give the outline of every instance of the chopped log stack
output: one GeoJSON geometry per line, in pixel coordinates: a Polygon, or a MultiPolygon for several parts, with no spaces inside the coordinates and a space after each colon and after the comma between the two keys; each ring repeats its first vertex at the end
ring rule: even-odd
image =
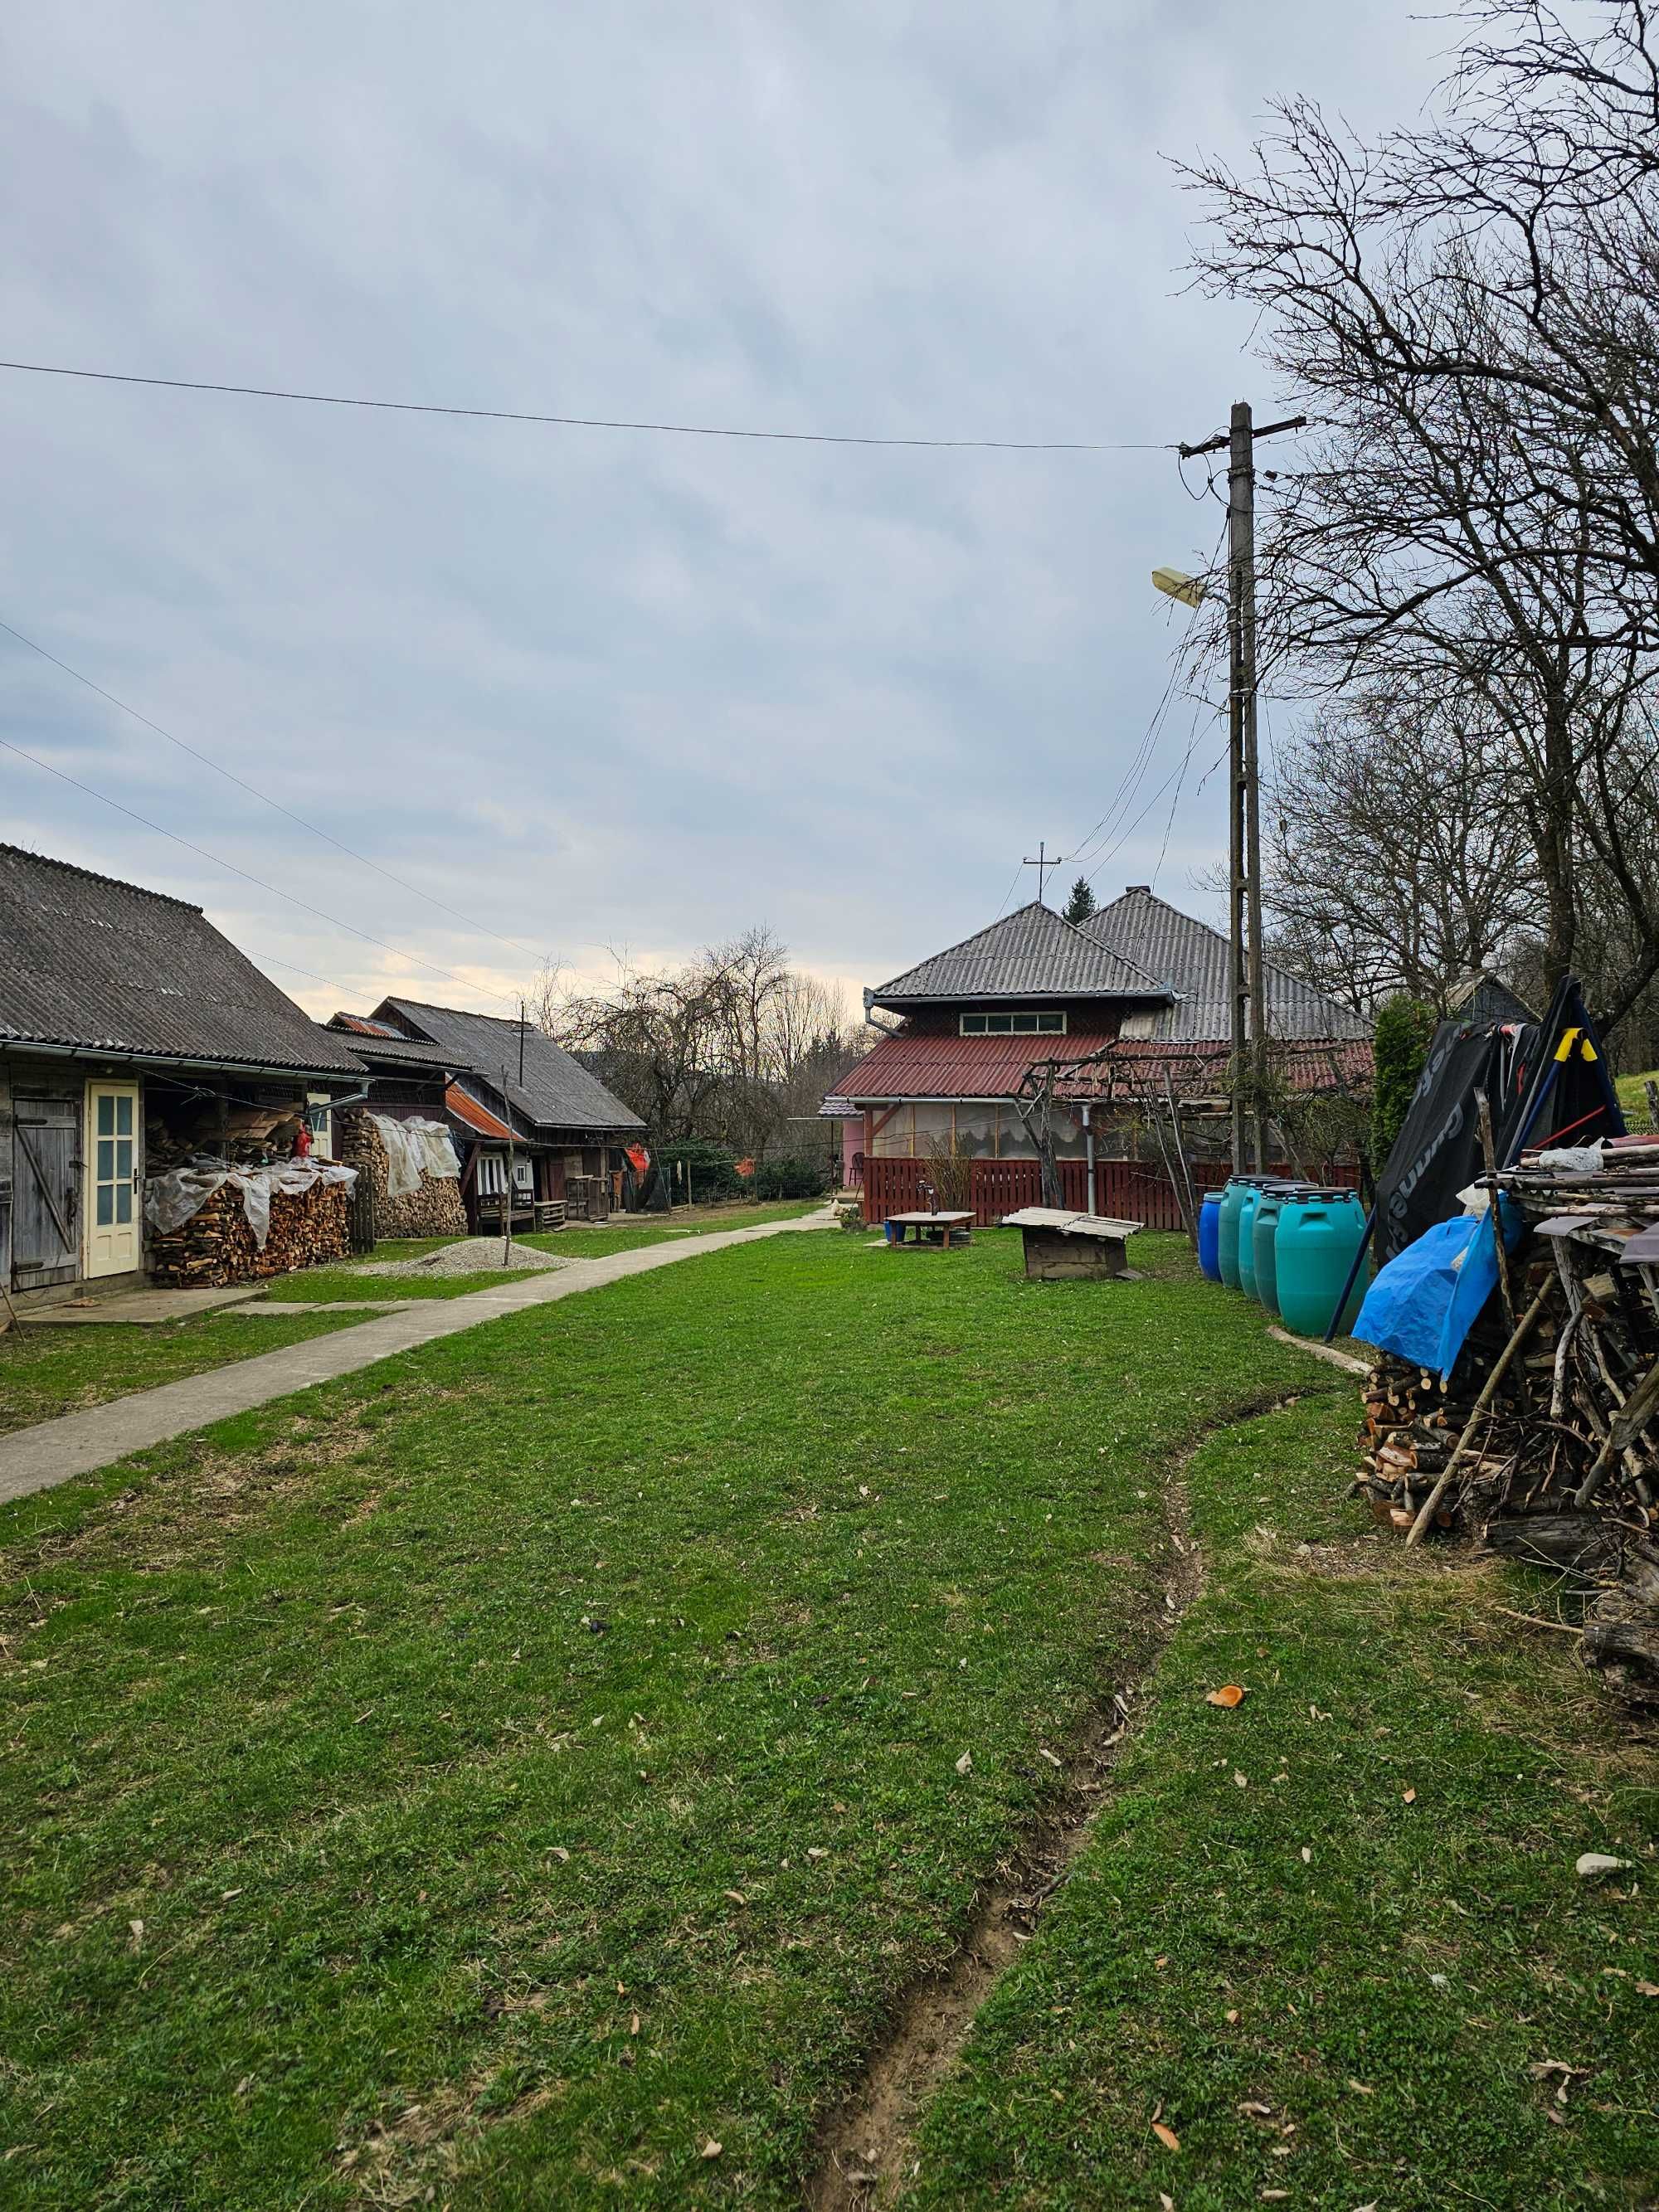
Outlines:
{"type": "Polygon", "coordinates": [[[423,1176],[419,1189],[393,1199],[387,1195],[387,1157],[372,1113],[362,1108],[354,1108],[335,1113],[336,1153],[343,1164],[355,1167],[372,1190],[374,1233],[377,1237],[429,1237],[467,1235],[468,1224],[459,1180],[423,1176]]]}
{"type": "Polygon", "coordinates": [[[178,1287],[216,1287],[262,1279],[295,1268],[344,1258],[349,1255],[350,1185],[317,1183],[306,1194],[272,1194],[269,1233],[263,1252],[258,1249],[235,1184],[222,1184],[198,1212],[171,1232],[150,1235],[150,1269],[157,1284],[178,1287]]]}
{"type": "Polygon", "coordinates": [[[1496,1181],[1522,1216],[1528,1233],[1511,1257],[1508,1296],[1495,1291],[1447,1380],[1382,1353],[1364,1386],[1364,1469],[1356,1484],[1379,1520],[1415,1540],[1430,1526],[1465,1529],[1503,1553],[1551,1567],[1590,1600],[1583,1626],[1584,1660],[1632,1700],[1659,1705],[1659,1138],[1609,1141],[1594,1172],[1568,1173],[1529,1154],[1496,1181]]]}

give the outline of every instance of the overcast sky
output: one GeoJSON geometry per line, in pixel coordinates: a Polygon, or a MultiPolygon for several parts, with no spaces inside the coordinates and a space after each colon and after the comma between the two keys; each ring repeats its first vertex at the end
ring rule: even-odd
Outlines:
{"type": "MultiPolygon", "coordinates": [[[[0,633],[0,734],[129,809],[335,919],[325,921],[3,752],[0,808],[9,840],[193,899],[313,1012],[370,1005],[388,988],[495,1011],[549,956],[597,975],[614,946],[650,963],[765,921],[823,975],[876,982],[1032,895],[1037,839],[1068,853],[1108,811],[1099,895],[1141,881],[1202,909],[1189,878],[1225,846],[1214,722],[1200,720],[1187,781],[1128,827],[1194,739],[1192,708],[1176,708],[1131,805],[1110,809],[1166,684],[1176,611],[1149,588],[1153,564],[1203,565],[1224,520],[1215,501],[1190,501],[1165,451],[1037,454],[869,451],[404,416],[0,374],[0,620],[412,886],[404,890],[260,803],[0,633]]],[[[647,4],[76,3],[9,11],[0,40],[0,354],[23,361],[510,409],[890,435],[1163,441],[1206,435],[1237,396],[1273,404],[1239,314],[1182,293],[1188,203],[1159,155],[1244,149],[1273,93],[1305,91],[1365,127],[1414,113],[1437,77],[1448,29],[1387,0],[1237,0],[647,4]]]]}

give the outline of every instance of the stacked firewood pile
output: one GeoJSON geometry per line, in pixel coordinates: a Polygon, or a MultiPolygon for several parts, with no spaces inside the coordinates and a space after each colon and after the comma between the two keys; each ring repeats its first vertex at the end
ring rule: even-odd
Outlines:
{"type": "Polygon", "coordinates": [[[1510,1255],[1501,1282],[1446,1381],[1384,1353],[1369,1372],[1364,1390],[1364,1468],[1356,1483],[1379,1519],[1418,1540],[1431,1528],[1466,1529],[1503,1553],[1553,1569],[1589,1601],[1583,1622],[1583,1656],[1630,1698],[1659,1705],[1659,1139],[1607,1144],[1591,1171],[1570,1172],[1533,1154],[1496,1181],[1523,1217],[1528,1234],[1510,1255]]]}
{"type": "Polygon", "coordinates": [[[349,1256],[350,1185],[319,1183],[302,1194],[272,1193],[269,1232],[263,1250],[258,1248],[237,1185],[228,1182],[210,1196],[198,1212],[168,1233],[150,1232],[151,1269],[156,1283],[176,1287],[216,1287],[261,1279],[295,1268],[349,1256]]]}
{"type": "Polygon", "coordinates": [[[359,1171],[360,1187],[366,1182],[373,1194],[374,1229],[376,1237],[428,1237],[466,1235],[468,1225],[459,1180],[424,1176],[417,1190],[393,1198],[387,1195],[388,1164],[386,1152],[373,1115],[364,1109],[356,1108],[335,1113],[337,1157],[359,1171]]]}

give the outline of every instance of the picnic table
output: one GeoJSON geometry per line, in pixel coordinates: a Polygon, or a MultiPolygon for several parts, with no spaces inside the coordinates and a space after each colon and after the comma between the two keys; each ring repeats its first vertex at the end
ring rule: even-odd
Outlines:
{"type": "Polygon", "coordinates": [[[1047,1280],[1078,1278],[1133,1278],[1126,1263],[1126,1241],[1144,1225],[1139,1222],[1036,1206],[1003,1217],[1003,1226],[1015,1226],[1022,1231],[1026,1274],[1029,1279],[1047,1280]]]}
{"type": "Polygon", "coordinates": [[[969,1243],[975,1215],[969,1211],[909,1212],[889,1216],[884,1225],[887,1243],[893,1248],[909,1243],[918,1245],[933,1244],[949,1250],[953,1244],[969,1243]]]}

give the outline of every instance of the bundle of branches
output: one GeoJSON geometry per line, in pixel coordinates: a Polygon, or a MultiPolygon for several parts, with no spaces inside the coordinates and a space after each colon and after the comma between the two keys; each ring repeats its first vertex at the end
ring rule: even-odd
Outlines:
{"type": "Polygon", "coordinates": [[[1357,1483],[1379,1517],[1418,1540],[1431,1526],[1466,1528],[1505,1554],[1553,1566],[1591,1599],[1583,1626],[1583,1656],[1632,1698],[1659,1705],[1659,1142],[1621,1139],[1598,1148],[1600,1165],[1566,1170],[1548,1154],[1529,1156],[1496,1179],[1528,1231],[1446,1381],[1386,1355],[1370,1370],[1365,1390],[1364,1468],[1357,1483]]]}

